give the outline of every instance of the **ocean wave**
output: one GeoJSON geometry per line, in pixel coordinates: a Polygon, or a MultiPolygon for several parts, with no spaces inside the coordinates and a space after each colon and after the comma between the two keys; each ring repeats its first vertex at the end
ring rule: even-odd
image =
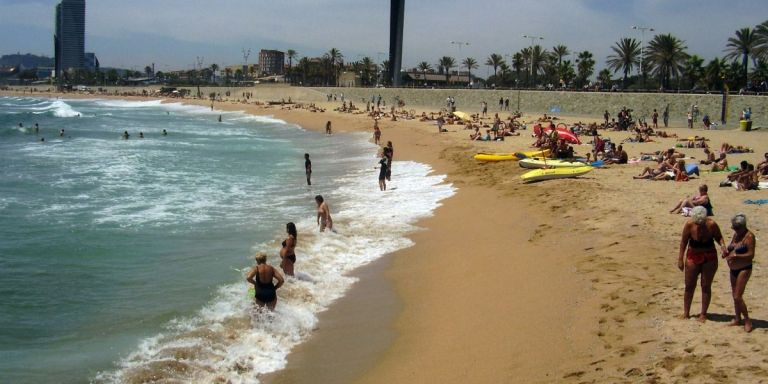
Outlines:
{"type": "Polygon", "coordinates": [[[49,104],[38,107],[30,107],[26,109],[35,110],[34,114],[52,113],[56,117],[68,118],[69,117],[76,117],[81,115],[81,113],[73,109],[72,106],[61,100],[52,100],[49,104]]]}
{"type": "MultiPolygon", "coordinates": [[[[297,222],[299,232],[297,278],[289,278],[278,294],[280,300],[274,313],[262,313],[253,309],[242,271],[238,273],[239,282],[219,288],[215,298],[194,316],[170,322],[162,333],[142,341],[136,350],[117,363],[117,369],[100,373],[92,380],[96,383],[111,383],[157,381],[259,383],[259,375],[282,369],[286,363],[286,357],[292,348],[307,339],[316,326],[318,313],[344,294],[355,281],[347,273],[384,255],[412,245],[405,235],[417,229],[414,225],[417,220],[430,215],[440,205],[440,201],[454,194],[454,188],[445,182],[445,175],[432,175],[430,166],[413,162],[394,162],[392,189],[383,193],[378,190],[377,171],[371,167],[352,172],[338,180],[340,187],[325,196],[334,211],[334,224],[339,233],[318,233],[314,217],[309,216],[297,222]]],[[[254,249],[264,249],[269,244],[256,244],[254,249]]],[[[278,260],[273,253],[270,258],[273,265],[278,260]]],[[[375,164],[375,157],[370,157],[371,165],[375,164]]]]}

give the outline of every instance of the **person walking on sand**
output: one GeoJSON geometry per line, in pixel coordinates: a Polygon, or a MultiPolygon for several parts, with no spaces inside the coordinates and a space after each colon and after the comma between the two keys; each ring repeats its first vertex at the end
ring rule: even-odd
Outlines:
{"type": "Polygon", "coordinates": [[[331,135],[332,133],[331,121],[327,121],[326,125],[325,132],[327,135],[331,135]]]}
{"type": "Polygon", "coordinates": [[[311,185],[311,181],[312,167],[311,163],[310,156],[307,152],[304,156],[305,160],[305,170],[307,185],[311,185]]]}
{"type": "Polygon", "coordinates": [[[388,169],[388,161],[387,156],[385,153],[388,149],[385,147],[384,151],[381,156],[381,160],[379,162],[380,165],[379,180],[380,191],[386,191],[386,177],[388,169]]]}
{"type": "Polygon", "coordinates": [[[658,129],[658,119],[659,115],[656,109],[653,110],[652,119],[652,128],[655,129],[653,130],[658,129]]]}
{"type": "Polygon", "coordinates": [[[668,127],[669,119],[669,105],[666,105],[665,109],[663,112],[663,122],[666,129],[668,127]]]}
{"type": "Polygon", "coordinates": [[[743,298],[744,292],[748,281],[751,276],[756,243],[754,234],[747,227],[747,221],[746,217],[742,212],[734,216],[731,220],[732,228],[735,232],[733,238],[727,248],[727,252],[724,252],[723,257],[728,264],[730,271],[730,280],[735,312],[735,316],[729,325],[734,326],[741,326],[743,319],[744,330],[749,333],[753,330],[753,326],[748,314],[748,310],[743,298]]]}
{"type": "Polygon", "coordinates": [[[687,114],[687,120],[688,128],[692,129],[693,127],[693,117],[692,112],[689,111],[687,114]]]}
{"type": "Polygon", "coordinates": [[[267,307],[270,311],[274,311],[277,301],[276,291],[284,284],[284,279],[276,269],[267,263],[267,256],[264,252],[260,252],[255,257],[257,264],[247,275],[246,280],[255,287],[255,291],[254,300],[259,307],[267,307]],[[277,284],[274,284],[274,280],[277,280],[277,284]]]}
{"type": "Polygon", "coordinates": [[[317,206],[317,223],[320,228],[320,232],[324,232],[326,228],[334,232],[332,218],[330,213],[330,209],[328,205],[324,200],[323,195],[316,195],[315,199],[317,206]]]}
{"type": "Polygon", "coordinates": [[[292,221],[286,224],[286,230],[288,235],[285,240],[281,243],[282,247],[280,251],[281,262],[280,265],[286,275],[290,276],[294,276],[294,265],[296,262],[295,248],[297,241],[297,232],[295,224],[292,221]]]}
{"type": "Polygon", "coordinates": [[[711,299],[711,290],[712,282],[718,267],[716,243],[720,244],[722,252],[727,253],[723,237],[718,224],[712,219],[707,217],[707,209],[702,206],[697,206],[692,209],[691,219],[685,223],[682,233],[678,258],[678,268],[684,272],[685,281],[684,304],[682,319],[688,319],[690,315],[690,309],[699,275],[701,276],[702,301],[700,314],[697,320],[704,323],[707,319],[707,312],[711,299]]]}

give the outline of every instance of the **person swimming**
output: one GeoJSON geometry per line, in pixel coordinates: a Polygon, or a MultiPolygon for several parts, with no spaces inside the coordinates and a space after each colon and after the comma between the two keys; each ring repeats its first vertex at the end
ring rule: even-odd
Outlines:
{"type": "Polygon", "coordinates": [[[167,133],[166,129],[163,129],[162,134],[163,136],[167,136],[168,133],[167,133]]]}
{"type": "Polygon", "coordinates": [[[126,131],[124,131],[123,136],[122,134],[123,139],[128,140],[130,137],[129,133],[126,131]]]}
{"type": "Polygon", "coordinates": [[[139,138],[143,139],[144,137],[143,131],[142,133],[140,130],[139,137],[139,138]]]}

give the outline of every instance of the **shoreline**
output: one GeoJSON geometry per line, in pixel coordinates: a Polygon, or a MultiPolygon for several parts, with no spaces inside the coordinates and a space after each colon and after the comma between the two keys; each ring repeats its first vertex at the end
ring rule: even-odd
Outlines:
{"type": "MultiPolygon", "coordinates": [[[[382,122],[383,140],[395,142],[396,160],[409,159],[430,164],[437,173],[444,173],[459,190],[429,217],[415,224],[425,229],[412,234],[415,246],[394,253],[384,276],[392,282],[402,307],[393,319],[394,340],[360,377],[338,379],[366,383],[425,381],[430,382],[494,382],[673,381],[684,378],[702,381],[753,381],[768,374],[768,360],[759,356],[768,346],[768,307],[761,298],[768,294],[768,280],[761,262],[765,242],[759,236],[768,229],[759,206],[742,204],[743,199],[764,198],[764,191],[741,192],[715,187],[723,175],[706,173],[689,183],[633,181],[631,177],[647,164],[605,167],[579,179],[522,185],[516,177],[522,173],[516,163],[478,164],[469,156],[478,151],[512,151],[527,147],[531,139],[522,136],[502,143],[469,142],[460,127],[449,126],[450,134],[436,134],[432,125],[416,121],[382,122]],[[746,299],[759,327],[749,335],[721,324],[731,311],[726,265],[722,262],[713,287],[712,320],[704,324],[676,319],[682,295],[682,278],[673,263],[684,218],[666,213],[673,203],[693,191],[700,182],[708,182],[715,206],[715,217],[728,241],[732,235],[727,221],[735,212],[746,212],[758,240],[758,252],[746,299]]],[[[216,106],[279,118],[309,129],[322,130],[326,120],[333,120],[334,132],[370,131],[370,119],[328,111],[323,114],[216,102],[216,106]]],[[[732,156],[734,164],[743,158],[755,162],[768,147],[766,132],[706,131],[673,127],[668,130],[683,136],[695,134],[710,137],[716,149],[722,141],[755,147],[757,153],[732,156]]],[[[365,341],[343,341],[367,326],[359,324],[342,330],[340,360],[355,354],[354,346],[365,341]]],[[[625,143],[629,155],[674,146],[675,139],[660,139],[654,143],[625,143]]],[[[277,377],[275,382],[308,382],[324,368],[298,365],[300,376],[277,377]]],[[[328,309],[328,317],[355,306],[339,300],[328,309]]],[[[320,354],[324,345],[311,346],[325,331],[322,326],[304,345],[320,354]]],[[[620,141],[627,133],[606,131],[605,135],[620,141]]],[[[701,157],[701,149],[681,149],[691,156],[701,157]]],[[[345,297],[356,296],[354,285],[345,297]]],[[[204,99],[195,104],[209,106],[204,99]]],[[[698,291],[693,304],[698,305],[698,291]]]]}

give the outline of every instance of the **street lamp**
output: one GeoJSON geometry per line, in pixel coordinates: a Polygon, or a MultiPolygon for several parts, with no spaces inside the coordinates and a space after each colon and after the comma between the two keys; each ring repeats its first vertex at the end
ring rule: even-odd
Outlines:
{"type": "Polygon", "coordinates": [[[646,86],[645,81],[645,76],[643,71],[644,51],[644,34],[646,30],[651,32],[655,31],[654,28],[650,27],[642,26],[635,26],[631,26],[633,30],[640,30],[641,32],[641,49],[640,70],[640,74],[643,78],[643,88],[647,87],[646,86]]]}
{"type": "Polygon", "coordinates": [[[522,37],[527,39],[531,39],[531,46],[530,55],[529,62],[530,60],[529,70],[529,74],[531,86],[533,86],[533,79],[532,75],[533,71],[533,47],[535,40],[544,40],[544,37],[531,35],[522,35],[522,37]]]}

